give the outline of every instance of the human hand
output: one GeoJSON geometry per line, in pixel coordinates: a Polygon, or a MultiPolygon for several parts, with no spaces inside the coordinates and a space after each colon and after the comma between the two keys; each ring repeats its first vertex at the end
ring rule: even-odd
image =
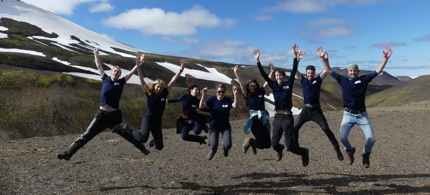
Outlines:
{"type": "Polygon", "coordinates": [[[325,50],[323,51],[322,47],[318,47],[316,51],[319,57],[325,60],[328,60],[328,54],[325,50]]]}
{"type": "Polygon", "coordinates": [[[387,59],[391,57],[392,51],[391,47],[386,46],[385,52],[384,50],[383,52],[384,58],[388,58],[387,59]]]}
{"type": "Polygon", "coordinates": [[[259,49],[255,49],[254,53],[253,51],[256,62],[259,62],[260,52],[260,50],[259,49]]]}

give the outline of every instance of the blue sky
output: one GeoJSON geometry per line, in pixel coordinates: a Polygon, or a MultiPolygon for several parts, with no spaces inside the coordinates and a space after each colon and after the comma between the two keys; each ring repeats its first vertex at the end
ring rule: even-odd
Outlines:
{"type": "Polygon", "coordinates": [[[43,8],[86,28],[137,48],[152,53],[179,56],[238,64],[254,65],[253,50],[259,48],[262,52],[260,59],[264,65],[271,61],[276,67],[291,68],[292,60],[291,45],[295,43],[306,52],[305,58],[300,62],[299,71],[303,72],[306,65],[316,65],[318,72],[322,71],[322,64],[314,51],[319,45],[329,52],[331,67],[345,67],[350,63],[357,63],[361,69],[374,70],[383,58],[382,51],[387,45],[392,47],[394,52],[384,70],[395,76],[409,76],[430,75],[430,25],[428,25],[430,1],[424,0],[259,0],[220,0],[216,1],[202,0],[39,0],[21,0],[27,3],[43,8]]]}

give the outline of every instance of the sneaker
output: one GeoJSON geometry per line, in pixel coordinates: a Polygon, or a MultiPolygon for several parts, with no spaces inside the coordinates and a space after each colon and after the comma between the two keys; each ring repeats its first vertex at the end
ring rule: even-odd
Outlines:
{"type": "Polygon", "coordinates": [[[256,140],[253,138],[251,138],[249,142],[249,144],[250,144],[254,155],[258,154],[257,153],[257,149],[252,143],[256,140]]]}
{"type": "Polygon", "coordinates": [[[61,160],[63,159],[67,161],[70,160],[71,156],[68,152],[63,152],[65,153],[61,153],[57,154],[57,158],[61,160]]]}
{"type": "Polygon", "coordinates": [[[229,151],[228,149],[224,149],[224,151],[223,155],[226,157],[228,157],[229,151]]]}
{"type": "Polygon", "coordinates": [[[347,157],[347,162],[351,165],[353,164],[354,160],[354,158],[355,148],[352,148],[352,150],[346,150],[348,156],[347,157]]]}
{"type": "Polygon", "coordinates": [[[279,161],[282,159],[283,155],[283,151],[285,147],[285,146],[281,144],[278,145],[280,145],[280,149],[275,151],[277,151],[277,156],[276,160],[279,161]]]}
{"type": "Polygon", "coordinates": [[[154,147],[155,143],[154,139],[153,141],[152,139],[149,143],[149,147],[154,147]]]}
{"type": "Polygon", "coordinates": [[[370,164],[370,158],[369,160],[370,154],[371,153],[362,153],[363,161],[363,166],[364,164],[365,168],[369,168],[370,164]]]}
{"type": "Polygon", "coordinates": [[[302,163],[303,167],[309,166],[308,165],[310,160],[309,159],[309,149],[305,148],[303,148],[307,151],[302,155],[302,163]]]}
{"type": "Polygon", "coordinates": [[[112,133],[116,133],[121,134],[119,133],[124,133],[124,131],[127,127],[128,128],[127,124],[123,122],[123,123],[117,125],[112,128],[112,133]]]}
{"type": "Polygon", "coordinates": [[[342,153],[339,148],[335,148],[336,154],[337,154],[337,158],[341,161],[345,160],[344,159],[344,157],[342,153]]]}
{"type": "Polygon", "coordinates": [[[211,159],[213,158],[215,153],[212,151],[207,155],[207,159],[209,160],[213,160],[211,159]]]}
{"type": "Polygon", "coordinates": [[[243,148],[243,152],[246,153],[247,153],[247,152],[251,145],[250,144],[250,138],[246,138],[244,141],[244,143],[242,147],[243,148]]]}

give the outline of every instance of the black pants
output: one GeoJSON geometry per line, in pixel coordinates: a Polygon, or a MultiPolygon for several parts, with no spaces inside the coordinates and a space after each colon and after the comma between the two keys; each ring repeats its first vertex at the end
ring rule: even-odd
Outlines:
{"type": "Polygon", "coordinates": [[[250,144],[255,147],[259,149],[267,149],[271,147],[270,130],[267,130],[267,129],[262,120],[259,119],[258,116],[254,116],[252,119],[253,121],[251,129],[251,131],[253,134],[255,138],[255,141],[251,142],[250,144]]]}
{"type": "Polygon", "coordinates": [[[319,125],[324,132],[335,149],[339,148],[339,144],[335,136],[329,127],[326,119],[324,115],[323,114],[321,107],[308,107],[304,106],[301,112],[296,120],[294,124],[294,128],[295,132],[294,137],[294,142],[298,144],[299,135],[299,131],[303,124],[309,121],[313,121],[319,125]]]}
{"type": "MultiPolygon", "coordinates": [[[[97,135],[108,127],[112,129],[116,125],[122,123],[122,114],[120,110],[112,112],[107,112],[99,109],[96,114],[94,118],[84,133],[77,139],[73,142],[67,151],[67,153],[71,156],[74,154],[82,147],[97,135]]],[[[121,133],[120,135],[130,142],[141,151],[145,149],[142,143],[141,143],[129,136],[125,134],[121,133]]]]}
{"type": "Polygon", "coordinates": [[[298,144],[294,142],[293,137],[294,139],[294,119],[292,114],[275,114],[274,120],[273,123],[273,130],[272,145],[273,149],[279,152],[279,150],[282,146],[279,143],[283,133],[285,133],[285,145],[288,151],[298,155],[302,155],[306,153],[306,149],[299,147],[299,145],[298,144]]]}

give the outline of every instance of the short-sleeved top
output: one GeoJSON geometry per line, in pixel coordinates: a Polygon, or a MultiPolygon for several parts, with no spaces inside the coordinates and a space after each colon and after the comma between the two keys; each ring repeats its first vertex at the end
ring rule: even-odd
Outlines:
{"type": "Polygon", "coordinates": [[[316,106],[316,105],[320,105],[320,92],[322,81],[321,77],[319,76],[313,79],[309,80],[306,76],[302,75],[301,84],[302,84],[302,88],[304,99],[304,104],[310,104],[316,106]]]}
{"type": "Polygon", "coordinates": [[[215,96],[211,96],[208,100],[205,101],[206,104],[210,109],[211,120],[209,128],[214,129],[231,129],[230,122],[229,123],[230,110],[232,107],[233,100],[229,97],[225,97],[221,100],[217,100],[219,99],[215,96]]]}
{"type": "Polygon", "coordinates": [[[374,71],[370,73],[353,79],[348,77],[345,77],[336,73],[336,72],[332,71],[331,75],[334,77],[341,86],[343,93],[344,108],[345,108],[356,111],[360,111],[365,109],[365,102],[366,92],[368,85],[372,80],[374,78],[378,75],[376,71],[374,71]]]}
{"type": "Polygon", "coordinates": [[[190,119],[197,116],[197,108],[199,107],[200,99],[199,99],[196,97],[189,94],[184,94],[179,97],[170,99],[169,99],[168,103],[172,103],[180,101],[182,102],[182,113],[184,114],[190,119]]]}
{"type": "Polygon", "coordinates": [[[147,98],[147,109],[148,107],[147,114],[145,115],[149,116],[160,117],[162,116],[165,109],[166,101],[166,99],[169,93],[166,87],[164,89],[160,95],[152,97],[145,93],[145,94],[147,98]]]}
{"type": "Polygon", "coordinates": [[[264,99],[265,91],[263,87],[259,88],[261,89],[256,89],[258,90],[254,93],[249,93],[246,98],[246,99],[249,109],[254,110],[265,110],[265,103],[264,99]]]}
{"type": "Polygon", "coordinates": [[[111,77],[106,74],[104,74],[101,79],[102,79],[102,84],[101,95],[100,106],[107,104],[108,105],[113,108],[118,109],[119,109],[119,103],[123,90],[123,88],[126,82],[125,77],[121,78],[116,81],[112,81],[111,77]]]}
{"type": "MultiPolygon", "coordinates": [[[[290,112],[291,112],[292,106],[292,93],[294,81],[294,76],[290,76],[289,80],[280,84],[277,83],[277,82],[270,79],[263,69],[261,63],[259,62],[258,61],[257,65],[262,76],[266,81],[273,92],[275,101],[275,110],[286,110],[290,112]]],[[[297,71],[298,65],[298,63],[297,58],[294,58],[293,65],[293,67],[290,75],[295,75],[297,71]]]]}

